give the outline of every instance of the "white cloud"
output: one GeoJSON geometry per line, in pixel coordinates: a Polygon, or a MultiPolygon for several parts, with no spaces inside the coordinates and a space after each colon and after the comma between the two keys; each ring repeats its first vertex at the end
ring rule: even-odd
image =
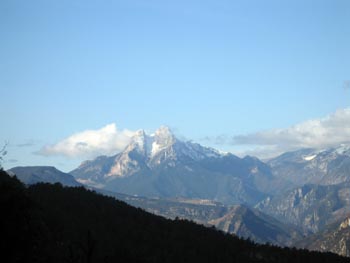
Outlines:
{"type": "MultiPolygon", "coordinates": [[[[309,120],[286,128],[278,129],[273,129],[244,135],[230,136],[223,135],[215,138],[204,138],[203,141],[210,142],[219,145],[233,145],[241,150],[235,153],[241,155],[249,154],[264,158],[268,158],[287,151],[303,148],[314,148],[319,149],[336,146],[342,143],[350,143],[350,108],[345,109],[341,109],[323,118],[309,120]]],[[[45,156],[56,155],[61,155],[70,157],[91,158],[101,155],[113,155],[123,150],[130,141],[136,131],[124,130],[118,130],[115,124],[113,123],[97,130],[89,130],[77,133],[70,136],[55,144],[44,146],[38,153],[45,156]]]]}
{"type": "Polygon", "coordinates": [[[37,153],[46,156],[55,155],[61,155],[69,157],[95,157],[99,155],[112,155],[123,150],[130,141],[131,137],[136,133],[134,131],[126,130],[118,130],[115,123],[110,124],[102,128],[97,130],[88,130],[74,134],[53,145],[46,145],[37,153]]]}
{"type": "Polygon", "coordinates": [[[248,145],[256,147],[254,150],[250,150],[249,153],[267,157],[280,153],[301,148],[317,148],[317,149],[335,146],[344,143],[350,143],[350,108],[345,109],[341,109],[323,118],[310,120],[306,121],[284,129],[275,129],[244,135],[235,136],[230,139],[231,144],[238,145],[248,145]]]}

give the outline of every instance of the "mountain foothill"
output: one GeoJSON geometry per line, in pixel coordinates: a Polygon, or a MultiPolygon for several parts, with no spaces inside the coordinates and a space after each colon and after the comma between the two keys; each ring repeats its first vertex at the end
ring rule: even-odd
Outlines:
{"type": "MultiPolygon", "coordinates": [[[[288,253],[300,253],[300,262],[311,256],[322,255],[317,252],[306,252],[306,249],[323,252],[323,258],[331,257],[334,253],[344,256],[350,256],[350,145],[344,144],[325,149],[302,149],[285,153],[267,161],[262,161],[252,156],[241,157],[177,138],[168,127],[163,126],[151,135],[142,130],[138,131],[124,150],[111,156],[99,156],[92,160],[86,161],[69,173],[64,173],[53,167],[40,166],[24,167],[15,167],[7,171],[9,175],[20,180],[24,185],[16,181],[13,194],[19,195],[22,201],[31,207],[22,213],[35,213],[32,227],[45,232],[44,239],[37,242],[53,241],[62,229],[62,240],[74,243],[62,244],[62,253],[67,257],[79,235],[85,238],[81,250],[72,252],[72,257],[87,259],[90,246],[98,251],[90,258],[101,260],[104,256],[115,259],[116,255],[112,253],[114,246],[99,247],[95,240],[104,245],[110,241],[121,247],[119,252],[125,260],[140,262],[173,262],[164,259],[190,247],[192,242],[197,243],[192,255],[184,255],[185,259],[176,256],[177,262],[185,262],[189,259],[199,259],[203,248],[211,245],[208,258],[215,257],[211,262],[238,262],[237,256],[248,262],[287,262],[288,253]],[[126,240],[116,240],[110,235],[95,234],[101,231],[114,231],[124,237],[112,219],[119,207],[126,217],[116,221],[132,229],[126,240]],[[174,252],[165,248],[165,255],[160,255],[147,245],[143,247],[140,243],[148,243],[152,234],[158,235],[152,245],[164,248],[177,242],[185,242],[174,246],[174,252]],[[286,247],[286,261],[267,260],[269,253],[282,253],[279,247],[286,247]],[[63,228],[66,223],[69,228],[79,227],[75,236],[69,236],[63,228]],[[132,259],[131,253],[132,247],[152,250],[148,254],[143,250],[132,259]],[[108,226],[96,223],[106,212],[108,226]],[[76,213],[66,215],[61,211],[73,209],[74,204],[78,206],[76,213]],[[230,245],[237,247],[246,246],[241,254],[234,249],[230,251],[230,245]],[[94,205],[98,210],[92,212],[93,218],[86,219],[94,205]],[[68,199],[72,206],[68,208],[63,205],[68,199]],[[83,232],[95,221],[91,231],[83,232]],[[196,234],[207,237],[204,243],[196,234]],[[168,243],[163,240],[166,236],[171,237],[168,243]],[[83,219],[82,226],[78,222],[81,215],[83,219]],[[83,200],[95,204],[82,204],[83,200]],[[221,253],[221,261],[215,253],[221,253]],[[251,249],[254,253],[244,253],[251,249]],[[56,213],[62,213],[56,218],[56,213]],[[140,219],[141,225],[136,224],[140,219]],[[235,252],[237,257],[233,260],[235,252]]],[[[42,258],[49,255],[43,252],[42,258]]],[[[207,262],[203,259],[197,262],[207,262]]]]}

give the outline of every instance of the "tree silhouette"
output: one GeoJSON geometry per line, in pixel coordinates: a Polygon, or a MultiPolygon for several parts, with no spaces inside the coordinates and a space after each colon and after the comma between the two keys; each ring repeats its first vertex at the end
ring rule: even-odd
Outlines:
{"type": "Polygon", "coordinates": [[[14,177],[10,177],[5,171],[0,171],[0,205],[2,212],[0,219],[0,262],[50,262],[54,263],[63,262],[88,263],[103,262],[133,262],[152,263],[199,262],[203,263],[266,262],[276,263],[281,262],[335,262],[350,262],[349,258],[342,257],[331,253],[323,253],[264,245],[260,245],[217,230],[213,228],[208,228],[183,219],[171,220],[150,214],[140,209],[132,207],[111,197],[103,196],[82,187],[64,187],[60,184],[46,184],[42,183],[26,187],[14,177]]]}
{"type": "Polygon", "coordinates": [[[2,163],[6,154],[7,154],[7,150],[6,150],[8,143],[7,141],[6,141],[3,146],[0,150],[0,167],[1,171],[3,169],[2,167],[2,163]]]}

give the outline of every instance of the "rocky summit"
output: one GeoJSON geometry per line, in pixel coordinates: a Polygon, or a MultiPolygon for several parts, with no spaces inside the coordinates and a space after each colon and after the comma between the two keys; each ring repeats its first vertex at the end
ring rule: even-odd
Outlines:
{"type": "Polygon", "coordinates": [[[240,158],[230,153],[223,153],[190,141],[182,141],[173,134],[169,128],[163,126],[153,134],[148,135],[142,129],[137,133],[123,151],[113,156],[100,156],[93,160],[84,162],[76,169],[71,172],[79,182],[92,186],[112,191],[133,195],[140,195],[150,197],[177,197],[209,199],[231,204],[236,203],[254,204],[266,197],[269,192],[274,185],[274,178],[268,165],[253,157],[240,158]]]}

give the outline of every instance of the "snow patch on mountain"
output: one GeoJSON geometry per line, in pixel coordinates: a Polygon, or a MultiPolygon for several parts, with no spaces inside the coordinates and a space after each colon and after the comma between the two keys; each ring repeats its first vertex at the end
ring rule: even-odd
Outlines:
{"type": "Polygon", "coordinates": [[[339,147],[335,148],[335,152],[339,154],[350,155],[350,145],[348,144],[341,144],[339,147]]]}
{"type": "MultiPolygon", "coordinates": [[[[176,163],[185,160],[199,161],[208,158],[219,158],[228,154],[226,153],[222,153],[212,148],[201,146],[200,144],[189,141],[184,141],[178,140],[169,128],[165,126],[162,126],[152,134],[148,134],[143,130],[138,130],[123,151],[116,155],[115,155],[111,165],[103,176],[106,181],[122,177],[127,177],[145,169],[151,169],[163,163],[170,167],[174,167],[176,163]]],[[[89,162],[83,165],[88,166],[89,162]]]]}
{"type": "Polygon", "coordinates": [[[314,155],[304,156],[303,159],[307,161],[310,161],[314,159],[317,155],[315,153],[314,155]]]}

